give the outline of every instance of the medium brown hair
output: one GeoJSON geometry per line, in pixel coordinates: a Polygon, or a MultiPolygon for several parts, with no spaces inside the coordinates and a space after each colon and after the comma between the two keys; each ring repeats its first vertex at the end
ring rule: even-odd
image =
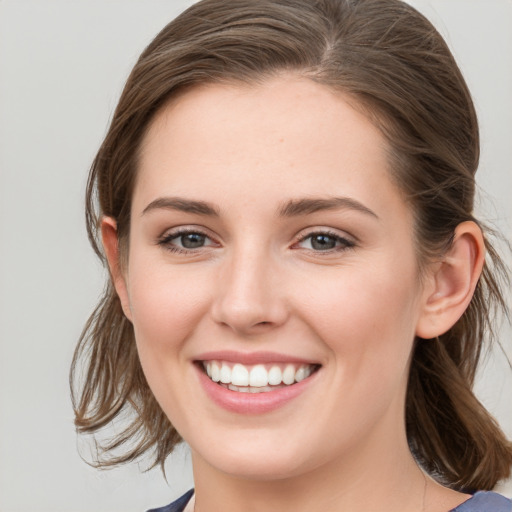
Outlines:
{"type": "MultiPolygon", "coordinates": [[[[141,55],[127,81],[106,137],[91,167],[87,190],[87,229],[95,252],[104,260],[97,230],[102,216],[115,218],[122,255],[125,259],[139,146],[156,112],[171,98],[192,87],[207,83],[256,83],[281,72],[291,72],[346,94],[380,128],[389,145],[392,175],[415,214],[415,239],[420,265],[439,257],[450,246],[457,224],[473,219],[475,175],[479,158],[479,135],[476,115],[469,91],[447,45],[431,23],[410,6],[397,0],[203,0],[187,10],[163,29],[141,55]]],[[[493,334],[495,312],[505,308],[501,285],[508,274],[486,235],[487,260],[471,303],[461,319],[445,334],[434,340],[416,340],[411,365],[405,412],[409,445],[419,464],[442,483],[457,489],[489,489],[510,473],[512,447],[496,423],[471,390],[484,342],[493,334]]],[[[72,392],[78,432],[95,434],[115,419],[126,418],[120,434],[101,445],[97,464],[104,466],[127,462],[153,449],[155,464],[162,463],[181,439],[150,392],[137,356],[132,325],[124,315],[112,282],[108,282],[104,295],[86,325],[76,350],[71,373],[72,392]]]]}

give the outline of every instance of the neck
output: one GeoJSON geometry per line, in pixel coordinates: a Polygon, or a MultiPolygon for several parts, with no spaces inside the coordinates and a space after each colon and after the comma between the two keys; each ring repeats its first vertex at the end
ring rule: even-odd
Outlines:
{"type": "Polygon", "coordinates": [[[378,511],[383,512],[422,512],[425,500],[426,479],[416,464],[405,441],[400,445],[389,443],[367,444],[363,450],[352,450],[339,460],[321,465],[305,473],[274,479],[243,478],[219,471],[192,451],[196,492],[195,512],[232,512],[242,510],[249,512],[260,512],[277,509],[282,512],[304,512],[308,511],[337,512],[345,510],[356,512],[378,511]]]}

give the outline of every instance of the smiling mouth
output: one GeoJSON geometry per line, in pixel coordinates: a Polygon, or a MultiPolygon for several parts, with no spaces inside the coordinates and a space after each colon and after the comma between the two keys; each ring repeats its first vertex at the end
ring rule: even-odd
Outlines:
{"type": "Polygon", "coordinates": [[[320,364],[273,363],[250,365],[214,360],[209,361],[199,361],[200,367],[210,380],[225,388],[235,392],[250,393],[264,393],[291,386],[308,378],[320,368],[320,364]]]}

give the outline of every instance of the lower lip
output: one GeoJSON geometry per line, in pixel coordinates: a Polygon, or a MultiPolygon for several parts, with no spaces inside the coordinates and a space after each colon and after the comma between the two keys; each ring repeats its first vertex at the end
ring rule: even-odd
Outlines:
{"type": "Polygon", "coordinates": [[[273,411],[283,406],[301,394],[316,378],[318,371],[313,373],[311,376],[298,383],[272,391],[257,393],[248,393],[232,391],[214,382],[196,365],[197,370],[200,382],[209,398],[219,406],[231,412],[242,414],[261,414],[273,411]]]}

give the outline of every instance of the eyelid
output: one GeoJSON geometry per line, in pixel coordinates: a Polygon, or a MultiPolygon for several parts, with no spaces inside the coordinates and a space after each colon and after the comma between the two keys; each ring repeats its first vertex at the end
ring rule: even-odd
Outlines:
{"type": "Polygon", "coordinates": [[[324,235],[333,238],[338,242],[342,242],[343,246],[341,247],[324,250],[305,249],[316,254],[328,254],[334,252],[340,252],[354,248],[357,244],[357,238],[347,233],[342,233],[332,228],[323,227],[319,226],[320,227],[311,227],[306,231],[304,230],[296,236],[295,240],[293,243],[292,248],[302,242],[315,235],[324,235]]]}
{"type": "MultiPolygon", "coordinates": [[[[220,247],[221,245],[214,235],[209,230],[201,226],[193,225],[182,225],[172,228],[168,228],[156,239],[156,244],[161,246],[172,252],[179,253],[197,254],[211,247],[220,247]],[[199,234],[209,240],[209,244],[196,248],[186,248],[171,244],[171,241],[187,234],[199,234]]],[[[307,228],[296,235],[291,247],[293,249],[300,249],[297,245],[316,235],[322,235],[330,237],[334,239],[338,245],[333,248],[322,250],[311,248],[303,248],[304,250],[318,254],[331,254],[335,252],[342,252],[346,250],[354,248],[357,244],[357,238],[345,232],[340,232],[332,228],[319,226],[307,228]]]]}
{"type": "Polygon", "coordinates": [[[202,227],[194,225],[183,225],[173,228],[167,229],[157,238],[156,243],[157,244],[172,252],[179,253],[194,253],[196,254],[207,248],[214,246],[220,246],[219,242],[217,241],[215,237],[211,235],[210,231],[202,227]],[[187,234],[198,234],[213,242],[205,246],[193,249],[189,249],[171,245],[171,241],[187,234]]]}

